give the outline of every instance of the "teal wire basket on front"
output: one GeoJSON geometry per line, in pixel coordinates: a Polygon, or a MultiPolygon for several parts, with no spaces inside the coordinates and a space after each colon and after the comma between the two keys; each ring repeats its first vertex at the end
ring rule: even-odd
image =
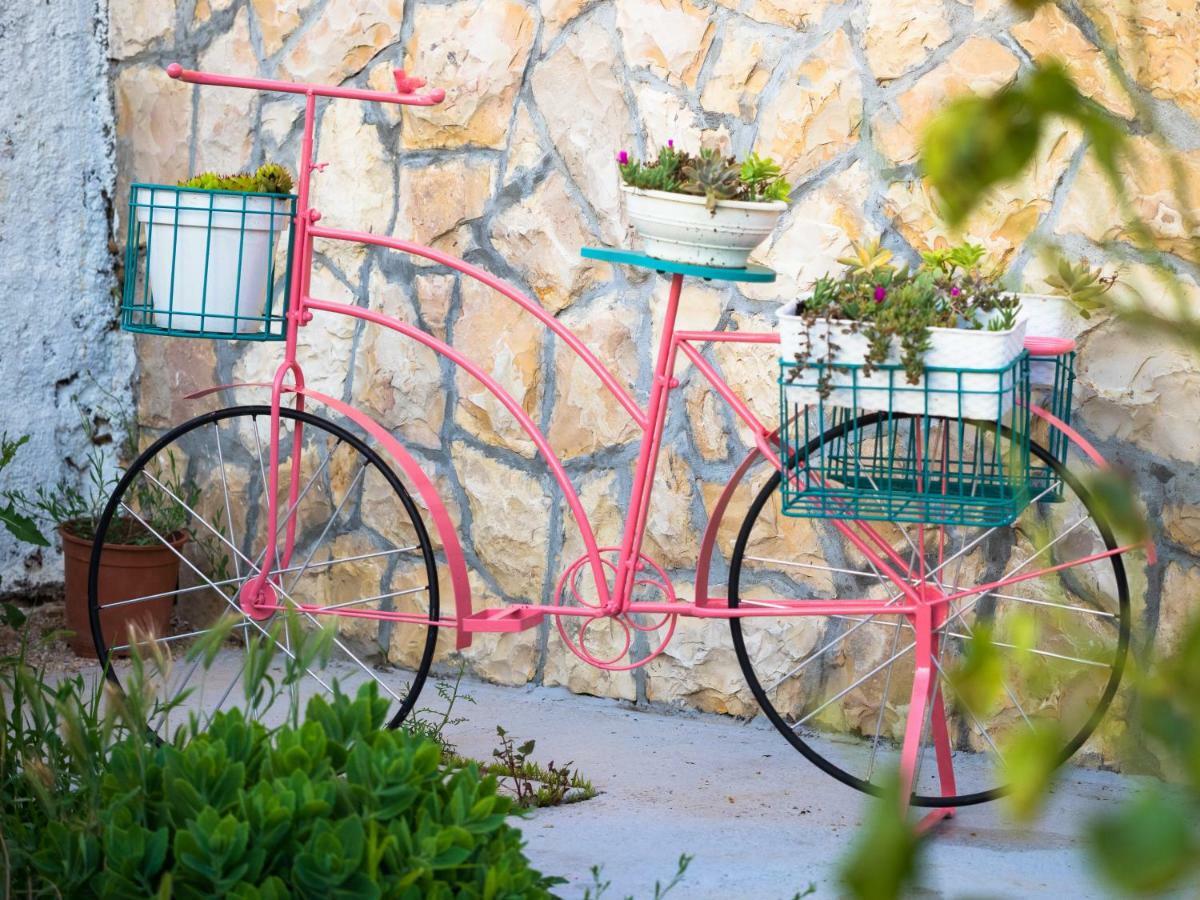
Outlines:
{"type": "Polygon", "coordinates": [[[121,310],[122,328],[135,332],[215,339],[282,340],[286,335],[286,316],[292,272],[292,228],[295,216],[296,196],[141,184],[131,186],[125,280],[121,310]]]}
{"type": "Polygon", "coordinates": [[[989,527],[1010,524],[1031,501],[1028,356],[1023,353],[1008,366],[989,370],[927,368],[918,386],[910,384],[901,365],[882,365],[867,369],[861,365],[780,362],[781,441],[783,452],[782,502],[784,515],[802,518],[881,521],[989,527]]]}

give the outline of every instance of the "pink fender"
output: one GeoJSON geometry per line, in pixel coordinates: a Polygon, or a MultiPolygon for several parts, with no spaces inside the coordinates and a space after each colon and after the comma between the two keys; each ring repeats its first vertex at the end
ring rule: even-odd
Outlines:
{"type": "MultiPolygon", "coordinates": [[[[405,448],[379,423],[361,411],[340,400],[305,387],[284,386],[283,391],[297,394],[327,406],[359,426],[381,445],[399,467],[426,505],[442,544],[453,588],[457,628],[456,649],[461,650],[471,645],[472,634],[460,626],[472,613],[471,592],[464,555],[451,519],[432,482],[405,448]]],[[[272,388],[272,383],[250,382],[214,386],[186,395],[186,399],[196,399],[222,391],[247,387],[272,388]]],[[[445,623],[447,616],[441,615],[440,620],[445,623]]]]}

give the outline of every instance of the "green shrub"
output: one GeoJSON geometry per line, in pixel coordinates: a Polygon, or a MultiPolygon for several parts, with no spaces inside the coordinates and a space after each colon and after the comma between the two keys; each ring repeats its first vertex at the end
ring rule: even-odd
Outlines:
{"type": "MultiPolygon", "coordinates": [[[[438,743],[408,732],[382,729],[388,705],[371,679],[352,697],[338,691],[309,699],[303,720],[293,713],[284,725],[269,729],[239,709],[221,712],[203,724],[193,715],[163,741],[148,740],[143,724],[149,715],[179,715],[182,710],[144,709],[141,699],[157,665],[170,674],[164,659],[132,660],[125,695],[89,688],[81,675],[51,684],[25,664],[24,654],[0,663],[0,839],[0,860],[7,860],[7,884],[20,896],[304,897],[491,898],[547,896],[556,882],[533,869],[523,853],[520,832],[506,821],[513,801],[498,794],[495,777],[481,777],[476,765],[446,768],[438,743]]],[[[288,663],[282,680],[266,674],[267,640],[248,647],[245,696],[248,708],[271,702],[307,662],[288,663]]],[[[194,647],[192,660],[211,660],[217,645],[194,647]]],[[[20,613],[7,606],[10,625],[20,626],[20,613]]]]}

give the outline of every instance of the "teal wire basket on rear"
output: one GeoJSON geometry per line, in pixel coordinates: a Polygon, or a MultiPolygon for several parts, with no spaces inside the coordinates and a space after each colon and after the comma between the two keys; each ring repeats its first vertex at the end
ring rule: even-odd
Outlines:
{"type": "MultiPolygon", "coordinates": [[[[1054,356],[1030,356],[1031,369],[1036,364],[1040,372],[1047,373],[1046,384],[1034,386],[1031,393],[1033,403],[1043,408],[1065,425],[1071,425],[1076,352],[1054,356]]],[[[1033,457],[1031,472],[1031,488],[1035,499],[1044,502],[1053,502],[1063,499],[1062,480],[1053,469],[1039,458],[1033,457]]],[[[1045,448],[1056,462],[1064,466],[1067,464],[1070,441],[1062,430],[1036,417],[1031,423],[1033,440],[1045,448]]]]}
{"type": "Polygon", "coordinates": [[[295,217],[296,196],[141,184],[131,186],[125,280],[121,310],[122,328],[135,332],[214,339],[281,340],[286,337],[286,318],[292,271],[292,229],[295,217]]]}
{"type": "Polygon", "coordinates": [[[783,449],[782,512],[797,518],[877,521],[990,527],[1010,524],[1031,501],[1029,382],[1028,356],[1024,352],[1008,366],[984,371],[927,367],[918,387],[909,384],[902,365],[879,365],[867,370],[863,365],[780,362],[781,443],[783,449]]]}

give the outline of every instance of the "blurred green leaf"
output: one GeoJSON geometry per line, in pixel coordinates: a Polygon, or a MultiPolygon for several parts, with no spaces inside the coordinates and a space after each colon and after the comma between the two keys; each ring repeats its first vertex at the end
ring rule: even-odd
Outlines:
{"type": "Polygon", "coordinates": [[[1127,803],[1117,812],[1094,821],[1087,831],[1091,861],[1110,883],[1127,892],[1142,894],[1158,894],[1178,885],[1182,878],[1195,869],[1200,858],[1194,827],[1195,810],[1180,797],[1169,795],[1159,788],[1154,788],[1127,803]]]}
{"type": "Polygon", "coordinates": [[[19,541],[43,547],[49,547],[49,542],[45,536],[41,533],[33,519],[17,511],[11,501],[6,507],[0,507],[0,521],[13,536],[19,541]]]}
{"type": "Polygon", "coordinates": [[[892,777],[885,786],[883,797],[871,805],[868,817],[862,827],[849,855],[843,860],[840,877],[846,895],[863,900],[889,900],[908,895],[919,874],[921,840],[901,810],[898,777],[892,777]]]}
{"type": "Polygon", "coordinates": [[[1031,727],[1019,729],[1003,746],[1003,781],[1011,787],[1004,800],[1011,814],[1019,821],[1029,821],[1039,813],[1055,777],[1065,739],[1057,723],[1034,721],[1031,727]]]}
{"type": "Polygon", "coordinates": [[[1031,163],[1046,121],[1052,117],[1064,118],[1081,127],[1099,164],[1112,181],[1116,180],[1125,137],[1119,121],[1097,104],[1081,94],[1065,70],[1055,62],[1035,66],[1027,76],[989,96],[964,97],[947,105],[927,126],[922,139],[921,166],[936,192],[942,216],[953,226],[959,225],[995,186],[1018,177],[1031,163]]]}
{"type": "Polygon", "coordinates": [[[953,702],[964,707],[969,714],[978,717],[988,716],[1003,692],[1004,662],[993,641],[991,627],[985,622],[980,622],[975,627],[969,640],[964,642],[961,660],[948,670],[948,679],[953,695],[953,702]]]}
{"type": "Polygon", "coordinates": [[[1109,468],[1089,473],[1081,479],[1093,501],[1097,517],[1108,524],[1118,537],[1119,542],[1131,544],[1140,543],[1149,537],[1149,525],[1138,504],[1135,487],[1129,474],[1116,468],[1109,468]]]}

